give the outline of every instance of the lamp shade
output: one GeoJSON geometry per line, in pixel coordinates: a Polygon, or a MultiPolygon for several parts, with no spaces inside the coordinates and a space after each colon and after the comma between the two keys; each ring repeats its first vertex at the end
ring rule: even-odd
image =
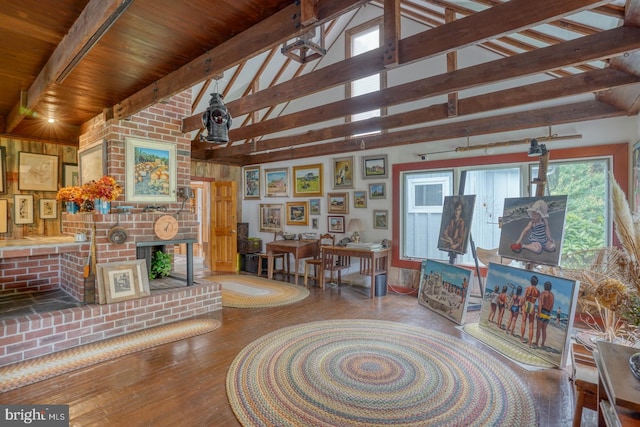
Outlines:
{"type": "Polygon", "coordinates": [[[347,228],[347,232],[351,233],[356,232],[364,231],[365,230],[364,225],[363,225],[361,220],[357,218],[352,218],[351,220],[350,218],[347,228]]]}

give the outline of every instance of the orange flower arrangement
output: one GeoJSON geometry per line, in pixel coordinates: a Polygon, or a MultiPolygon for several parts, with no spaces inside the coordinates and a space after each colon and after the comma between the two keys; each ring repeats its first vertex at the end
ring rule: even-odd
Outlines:
{"type": "Polygon", "coordinates": [[[122,193],[122,187],[118,184],[114,178],[108,175],[106,175],[97,180],[93,180],[83,184],[82,189],[83,198],[92,201],[99,199],[107,201],[115,201],[122,193]]]}
{"type": "Polygon", "coordinates": [[[83,201],[82,195],[83,191],[81,187],[75,186],[71,186],[60,188],[57,194],[56,199],[59,201],[70,202],[74,202],[79,205],[81,205],[83,201]]]}

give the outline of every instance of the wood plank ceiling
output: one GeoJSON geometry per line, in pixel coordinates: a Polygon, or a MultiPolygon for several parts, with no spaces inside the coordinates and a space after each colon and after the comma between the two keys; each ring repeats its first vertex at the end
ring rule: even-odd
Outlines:
{"type": "Polygon", "coordinates": [[[0,17],[0,130],[3,135],[76,144],[83,124],[100,113],[113,120],[123,119],[180,91],[194,87],[193,116],[183,119],[183,131],[194,135],[192,158],[243,165],[342,153],[354,150],[351,135],[380,131],[365,138],[367,149],[450,139],[639,113],[640,103],[640,0],[466,0],[377,0],[369,2],[360,0],[225,0],[221,1],[193,0],[187,3],[168,0],[57,0],[54,7],[43,7],[43,1],[24,0],[3,5],[0,17]],[[385,24],[382,48],[325,65],[322,59],[301,64],[279,53],[282,44],[322,24],[329,40],[336,40],[353,13],[368,7],[379,9],[385,24]],[[455,65],[453,53],[477,45],[498,59],[462,68],[451,66],[445,74],[416,75],[414,80],[353,98],[326,101],[307,110],[286,108],[293,101],[328,90],[373,73],[390,72],[431,58],[444,57],[455,65]],[[198,141],[202,112],[208,101],[208,93],[220,89],[234,121],[229,145],[210,144],[198,141]],[[349,122],[348,116],[378,107],[385,111],[410,102],[419,107],[358,122],[349,122]],[[500,109],[521,107],[534,102],[568,99],[587,94],[586,100],[532,109],[527,114],[505,113],[500,109]],[[490,89],[494,84],[533,76],[545,76],[535,83],[521,84],[500,90],[490,89]],[[401,37],[400,16],[423,26],[424,31],[401,37]],[[447,95],[448,103],[429,101],[447,95]],[[55,116],[56,122],[49,125],[44,119],[55,116]],[[461,96],[472,88],[475,95],[461,96]]]}

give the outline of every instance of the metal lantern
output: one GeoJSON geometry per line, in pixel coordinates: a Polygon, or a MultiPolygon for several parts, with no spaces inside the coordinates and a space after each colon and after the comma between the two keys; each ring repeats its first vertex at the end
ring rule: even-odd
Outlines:
{"type": "Polygon", "coordinates": [[[201,138],[202,141],[214,143],[225,143],[229,142],[228,132],[232,124],[232,119],[228,112],[228,111],[222,100],[222,95],[218,93],[212,93],[209,106],[202,115],[202,120],[203,124],[207,130],[207,135],[201,138]]]}

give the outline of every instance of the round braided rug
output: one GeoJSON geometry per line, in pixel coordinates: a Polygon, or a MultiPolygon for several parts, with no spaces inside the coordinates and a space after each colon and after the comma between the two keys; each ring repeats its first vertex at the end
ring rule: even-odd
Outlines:
{"type": "Polygon", "coordinates": [[[243,275],[221,275],[217,276],[213,276],[207,279],[221,284],[222,288],[222,306],[232,308],[258,308],[279,306],[293,303],[305,299],[309,294],[309,289],[300,286],[253,276],[243,275]]]}
{"type": "Polygon", "coordinates": [[[533,399],[525,383],[506,366],[490,355],[454,337],[395,322],[372,320],[338,320],[308,323],[278,330],[255,341],[242,350],[231,364],[226,381],[228,398],[235,414],[243,426],[426,426],[485,426],[490,425],[537,426],[537,416],[533,399]]]}

